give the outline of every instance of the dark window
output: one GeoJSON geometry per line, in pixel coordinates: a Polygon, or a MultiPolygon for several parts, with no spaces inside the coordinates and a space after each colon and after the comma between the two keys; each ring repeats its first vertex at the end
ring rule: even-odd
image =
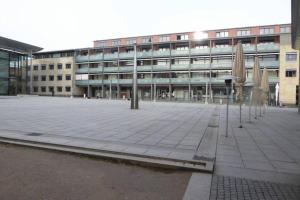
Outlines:
{"type": "Polygon", "coordinates": [[[33,68],[33,70],[38,70],[38,65],[34,65],[33,68]]]}
{"type": "Polygon", "coordinates": [[[49,66],[49,70],[54,70],[54,64],[50,64],[49,66]]]}
{"type": "Polygon", "coordinates": [[[60,86],[57,87],[57,92],[62,92],[62,87],[60,86]]]}
{"type": "Polygon", "coordinates": [[[295,52],[289,52],[287,53],[286,54],[286,61],[296,61],[297,59],[297,53],[295,52]]]}
{"type": "Polygon", "coordinates": [[[49,81],[54,81],[54,76],[52,75],[49,76],[49,81]]]}
{"type": "Polygon", "coordinates": [[[66,64],[66,69],[71,69],[71,64],[66,64]]]}
{"type": "Polygon", "coordinates": [[[66,92],[70,92],[71,91],[71,87],[70,86],[66,86],[65,89],[66,92]]]}
{"type": "Polygon", "coordinates": [[[69,74],[65,76],[66,81],[67,80],[71,80],[71,74],[70,76],[69,74]]]}
{"type": "Polygon", "coordinates": [[[61,81],[62,79],[62,75],[58,75],[57,78],[58,81],[61,81]]]}
{"type": "Polygon", "coordinates": [[[41,87],[41,92],[46,92],[46,87],[44,86],[41,87]]]}
{"type": "Polygon", "coordinates": [[[33,76],[33,81],[38,81],[38,76],[33,76]]]}
{"type": "Polygon", "coordinates": [[[53,86],[49,86],[48,88],[49,92],[53,92],[54,91],[54,87],[53,86]]]}
{"type": "Polygon", "coordinates": [[[46,76],[41,76],[41,81],[46,81],[46,76]]]}
{"type": "Polygon", "coordinates": [[[41,65],[41,70],[46,70],[46,65],[41,65]]]}
{"type": "Polygon", "coordinates": [[[38,92],[38,87],[33,87],[33,89],[35,93],[38,92]]]}
{"type": "Polygon", "coordinates": [[[58,64],[57,65],[57,69],[60,70],[62,69],[62,64],[60,63],[58,64]]]}
{"type": "Polygon", "coordinates": [[[296,70],[286,70],[286,77],[296,77],[296,70]]]}

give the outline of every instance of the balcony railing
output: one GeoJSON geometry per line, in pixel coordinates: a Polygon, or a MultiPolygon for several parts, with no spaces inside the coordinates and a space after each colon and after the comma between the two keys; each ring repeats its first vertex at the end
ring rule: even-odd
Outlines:
{"type": "Polygon", "coordinates": [[[119,56],[120,59],[133,59],[134,55],[134,52],[130,52],[128,53],[120,53],[119,56]]]}
{"type": "Polygon", "coordinates": [[[75,59],[76,62],[88,62],[88,56],[81,55],[77,55],[75,59]]]}
{"type": "Polygon", "coordinates": [[[213,47],[212,50],[212,54],[232,54],[233,49],[231,48],[233,47],[213,47]]]}
{"type": "Polygon", "coordinates": [[[219,62],[217,63],[212,63],[212,68],[232,68],[232,62],[219,62]]]}
{"type": "Polygon", "coordinates": [[[100,66],[96,68],[90,68],[89,72],[92,73],[101,73],[103,71],[103,67],[101,66],[100,66]]]}
{"type": "Polygon", "coordinates": [[[103,70],[105,72],[118,72],[118,67],[104,67],[103,70]]]}
{"type": "Polygon", "coordinates": [[[260,52],[277,52],[281,49],[280,48],[279,44],[258,44],[257,46],[257,50],[260,52]]]}
{"type": "Polygon", "coordinates": [[[189,64],[173,64],[175,65],[171,65],[171,70],[188,70],[189,68],[189,64]]]}
{"type": "Polygon", "coordinates": [[[169,65],[153,65],[153,71],[163,71],[170,70],[170,69],[169,65]]]}
{"type": "Polygon", "coordinates": [[[137,57],[139,58],[143,58],[141,57],[146,58],[153,56],[152,55],[152,51],[146,51],[142,52],[137,52],[137,57]]]}
{"type": "Polygon", "coordinates": [[[191,54],[194,55],[204,55],[207,54],[205,55],[210,54],[210,49],[208,48],[204,48],[202,49],[191,49],[191,54]]]}
{"type": "Polygon", "coordinates": [[[118,59],[118,53],[115,53],[111,54],[104,54],[104,60],[117,59],[118,59]]]}
{"type": "Polygon", "coordinates": [[[99,61],[103,60],[103,54],[94,54],[90,55],[90,61],[99,61]]]}
{"type": "Polygon", "coordinates": [[[150,65],[146,65],[142,66],[137,66],[137,70],[140,71],[151,71],[152,70],[152,66],[150,65]]]}
{"type": "Polygon", "coordinates": [[[189,50],[171,50],[171,55],[174,56],[188,56],[189,54],[189,50]]]}
{"type": "Polygon", "coordinates": [[[120,66],[119,68],[119,72],[133,72],[133,66],[120,66]]]}
{"type": "Polygon", "coordinates": [[[189,82],[189,78],[172,78],[170,79],[172,84],[188,84],[189,82]]]}
{"type": "Polygon", "coordinates": [[[209,69],[210,65],[209,63],[204,63],[200,64],[191,64],[191,68],[192,70],[197,69],[209,69]]]}
{"type": "Polygon", "coordinates": [[[170,55],[170,50],[166,50],[164,51],[153,51],[153,56],[156,57],[169,57],[170,55]]]}
{"type": "Polygon", "coordinates": [[[85,74],[89,72],[89,68],[78,68],[76,71],[76,73],[84,73],[85,74]]]}

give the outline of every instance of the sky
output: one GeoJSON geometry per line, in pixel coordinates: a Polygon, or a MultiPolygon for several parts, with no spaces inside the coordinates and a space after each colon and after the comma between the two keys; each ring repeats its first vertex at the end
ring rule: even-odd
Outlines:
{"type": "Polygon", "coordinates": [[[259,25],[264,25],[291,22],[291,4],[290,0],[185,0],[2,0],[1,4],[0,21],[0,36],[6,37],[42,47],[45,51],[65,49],[89,47],[93,46],[93,41],[95,40],[156,34],[191,31],[200,31],[212,29],[259,25]]]}

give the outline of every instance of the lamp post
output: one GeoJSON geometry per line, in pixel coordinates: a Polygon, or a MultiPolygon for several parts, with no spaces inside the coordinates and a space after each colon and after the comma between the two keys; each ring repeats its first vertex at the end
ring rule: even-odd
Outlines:
{"type": "Polygon", "coordinates": [[[138,107],[138,93],[137,95],[138,90],[137,87],[138,89],[137,76],[137,61],[136,42],[134,45],[134,58],[133,75],[132,92],[131,105],[131,109],[138,109],[139,105],[138,107]]]}
{"type": "Polygon", "coordinates": [[[228,137],[228,123],[229,119],[228,121],[229,109],[229,88],[230,88],[232,83],[232,79],[225,79],[226,91],[227,98],[226,113],[226,137],[228,137]]]}

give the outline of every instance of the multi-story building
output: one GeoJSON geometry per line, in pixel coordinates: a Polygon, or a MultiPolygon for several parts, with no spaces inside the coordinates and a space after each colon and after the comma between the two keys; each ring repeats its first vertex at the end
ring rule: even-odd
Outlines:
{"type": "Polygon", "coordinates": [[[76,85],[83,88],[88,95],[105,97],[120,98],[129,96],[132,81],[133,61],[133,44],[137,45],[139,96],[143,99],[164,99],[203,100],[203,97],[207,94],[214,99],[225,94],[225,90],[224,77],[230,75],[234,60],[235,46],[239,41],[243,42],[247,71],[247,77],[246,88],[252,83],[252,68],[254,64],[254,57],[259,56],[261,68],[266,67],[269,71],[269,76],[271,87],[271,93],[275,93],[274,86],[279,80],[280,31],[287,31],[290,27],[289,23],[280,25],[275,25],[235,28],[205,31],[198,39],[199,33],[193,32],[177,33],[105,40],[100,40],[94,41],[94,48],[82,49],[77,50],[75,60],[78,67],[76,74],[76,85]]]}
{"type": "Polygon", "coordinates": [[[27,44],[14,40],[2,37],[0,37],[0,95],[8,95],[25,94],[29,93],[29,77],[25,74],[30,68],[31,54],[42,49],[42,48],[35,46],[27,44]]]}
{"type": "Polygon", "coordinates": [[[282,33],[280,37],[280,92],[280,101],[284,104],[290,105],[294,105],[296,104],[297,94],[297,89],[299,81],[299,51],[292,49],[291,44],[291,34],[282,33]]]}
{"type": "Polygon", "coordinates": [[[34,54],[34,59],[32,65],[32,93],[35,94],[44,95],[67,96],[76,96],[82,94],[81,88],[75,87],[75,73],[74,50],[62,50],[64,51],[40,52],[34,54]]]}
{"type": "MultiPolygon", "coordinates": [[[[212,100],[216,101],[225,94],[224,78],[231,75],[235,51],[235,46],[240,40],[243,44],[247,71],[247,80],[245,86],[245,94],[247,98],[252,82],[252,71],[255,56],[259,57],[261,68],[267,68],[269,72],[270,92],[270,100],[274,101],[275,86],[279,81],[280,58],[281,50],[281,38],[290,35],[290,24],[259,26],[211,30],[203,32],[189,32],[165,34],[103,40],[96,40],[92,48],[77,49],[71,50],[74,54],[72,77],[73,83],[71,87],[74,95],[86,95],[91,97],[110,98],[129,98],[132,85],[132,81],[134,49],[135,44],[137,48],[138,92],[140,98],[152,100],[156,99],[201,101],[208,97],[212,100]]],[[[65,52],[59,51],[57,52],[48,52],[42,53],[52,58],[36,57],[39,61],[37,65],[46,65],[62,63],[54,54],[65,52]]],[[[50,94],[48,87],[55,87],[57,73],[53,72],[55,80],[44,85],[38,76],[35,87],[46,87],[46,92],[41,92],[41,88],[34,89],[41,94],[50,94]]],[[[37,70],[36,76],[43,75],[37,70]]],[[[34,56],[43,55],[38,53],[34,56]]]]}

